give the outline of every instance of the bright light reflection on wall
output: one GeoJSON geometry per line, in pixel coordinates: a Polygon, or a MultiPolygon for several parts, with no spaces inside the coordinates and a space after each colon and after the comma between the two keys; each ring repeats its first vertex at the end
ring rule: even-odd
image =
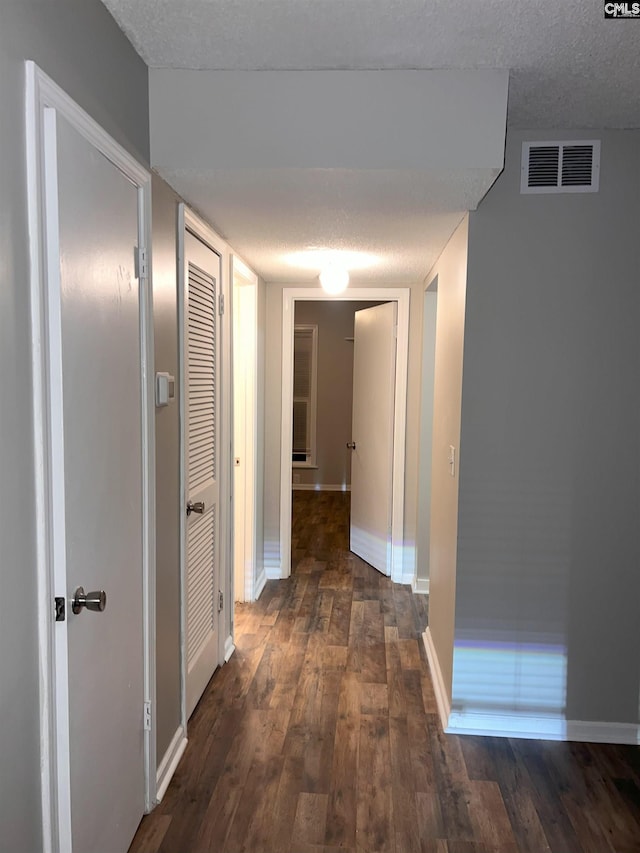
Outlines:
{"type": "Polygon", "coordinates": [[[566,701],[567,654],[565,645],[455,640],[454,655],[453,708],[466,713],[513,713],[564,718],[566,701]]]}
{"type": "Polygon", "coordinates": [[[331,266],[350,271],[364,270],[379,265],[381,259],[376,255],[364,252],[316,247],[311,247],[305,250],[285,255],[284,260],[288,265],[302,269],[317,272],[331,266]]]}
{"type": "MultiPolygon", "coordinates": [[[[567,645],[572,542],[572,485],[556,462],[541,462],[538,455],[527,450],[535,445],[535,435],[528,434],[519,454],[505,458],[499,443],[484,445],[489,461],[472,472],[459,508],[452,694],[452,714],[456,728],[487,734],[495,730],[520,736],[562,737],[566,729],[567,683],[567,645]]],[[[516,428],[510,419],[509,429],[521,431],[519,421],[516,428]]],[[[509,412],[509,418],[518,418],[517,412],[509,412]]]]}

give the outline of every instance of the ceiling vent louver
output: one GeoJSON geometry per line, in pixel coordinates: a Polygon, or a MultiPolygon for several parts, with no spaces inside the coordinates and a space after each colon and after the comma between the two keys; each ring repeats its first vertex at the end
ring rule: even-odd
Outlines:
{"type": "Polygon", "coordinates": [[[597,192],[599,184],[600,141],[580,140],[567,142],[524,142],[522,148],[521,185],[521,193],[528,194],[555,193],[597,192]]]}

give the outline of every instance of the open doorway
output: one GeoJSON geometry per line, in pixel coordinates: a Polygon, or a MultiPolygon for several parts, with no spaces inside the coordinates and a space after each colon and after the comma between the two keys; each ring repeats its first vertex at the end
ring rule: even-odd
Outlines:
{"type": "MultiPolygon", "coordinates": [[[[339,298],[327,296],[320,288],[283,288],[283,316],[281,448],[280,539],[280,554],[281,576],[288,577],[291,571],[291,524],[292,488],[315,489],[324,486],[332,490],[346,490],[350,483],[350,462],[346,445],[349,438],[342,442],[345,423],[350,427],[350,410],[338,416],[335,409],[328,414],[335,414],[341,426],[329,432],[337,434],[333,440],[336,450],[333,461],[314,466],[299,460],[295,468],[293,463],[294,347],[296,316],[299,321],[310,316],[303,303],[323,303],[337,306],[342,302],[371,304],[385,302],[393,303],[396,309],[397,337],[398,342],[395,363],[395,394],[393,402],[392,428],[393,438],[389,452],[392,469],[390,554],[389,569],[392,581],[403,582],[403,554],[405,441],[409,305],[409,288],[355,288],[339,298]]],[[[333,368],[334,378],[352,373],[352,359],[333,368]]],[[[352,342],[343,340],[354,335],[341,334],[343,345],[353,346],[352,342]]],[[[299,325],[314,326],[310,321],[299,325]]]]}
{"type": "Polygon", "coordinates": [[[349,550],[385,575],[391,575],[391,531],[393,452],[393,420],[395,396],[396,326],[397,303],[393,302],[309,301],[296,304],[294,320],[293,435],[293,487],[325,492],[347,491],[346,504],[349,508],[349,550]],[[301,475],[308,481],[301,485],[301,475]]]}
{"type": "Polygon", "coordinates": [[[352,438],[354,332],[355,312],[381,303],[364,301],[300,301],[295,304],[294,323],[293,435],[292,461],[292,490],[338,491],[349,492],[351,488],[351,452],[347,446],[352,438]]]}

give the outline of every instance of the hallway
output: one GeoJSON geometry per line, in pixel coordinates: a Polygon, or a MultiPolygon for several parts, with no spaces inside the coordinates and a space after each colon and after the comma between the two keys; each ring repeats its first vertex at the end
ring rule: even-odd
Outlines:
{"type": "Polygon", "coordinates": [[[348,493],[295,492],[293,504],[293,572],[289,581],[269,581],[257,605],[236,605],[236,653],[214,677],[190,721],[188,748],[161,805],[141,825],[129,853],[383,853],[612,853],[640,851],[640,758],[636,747],[444,736],[441,729],[420,636],[426,624],[426,597],[413,595],[408,587],[395,585],[348,552],[348,493]]]}

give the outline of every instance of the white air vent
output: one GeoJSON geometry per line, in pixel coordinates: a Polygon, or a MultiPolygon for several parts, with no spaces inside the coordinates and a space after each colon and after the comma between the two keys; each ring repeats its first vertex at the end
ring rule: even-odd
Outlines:
{"type": "Polygon", "coordinates": [[[522,147],[521,192],[527,194],[554,193],[597,192],[599,184],[600,141],[586,140],[560,142],[524,142],[522,147]]]}

